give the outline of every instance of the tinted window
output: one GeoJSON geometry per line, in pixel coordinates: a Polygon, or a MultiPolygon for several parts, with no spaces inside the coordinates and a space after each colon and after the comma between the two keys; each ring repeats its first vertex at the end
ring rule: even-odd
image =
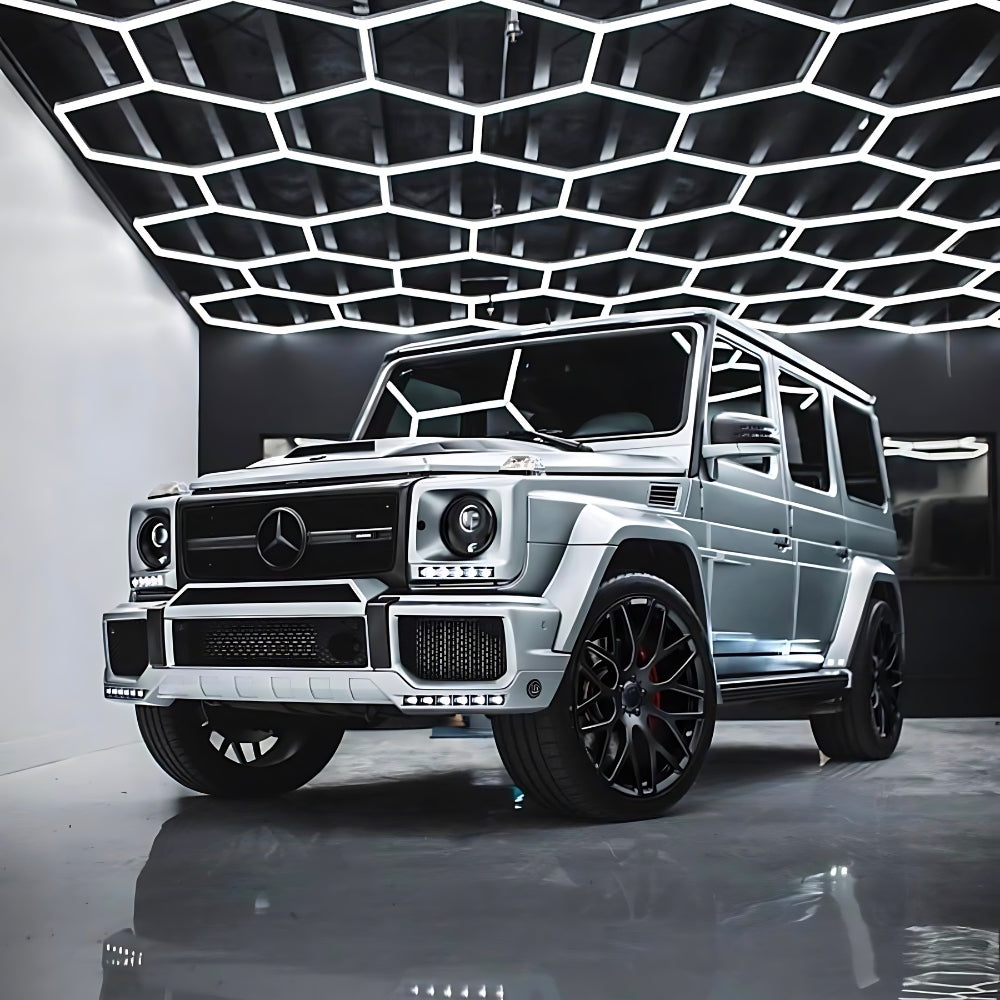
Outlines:
{"type": "Polygon", "coordinates": [[[819,389],[784,371],[780,371],[778,384],[781,403],[783,436],[790,475],[793,481],[801,485],[825,492],[830,489],[830,473],[823,402],[819,389]]]}
{"type": "Polygon", "coordinates": [[[397,365],[381,397],[366,433],[368,437],[423,436],[474,437],[515,435],[529,429],[578,438],[674,432],[683,424],[692,350],[692,331],[670,329],[652,332],[613,333],[498,348],[468,349],[424,357],[397,365]]]}
{"type": "Polygon", "coordinates": [[[991,494],[990,443],[988,439],[971,435],[959,438],[910,437],[894,435],[883,439],[900,560],[898,566],[899,576],[915,578],[940,577],[987,577],[993,574],[993,503],[991,494]]]}
{"type": "Polygon", "coordinates": [[[869,414],[837,398],[834,402],[834,413],[846,491],[850,498],[880,506],[885,500],[885,492],[880,470],[873,422],[869,414]]]}
{"type": "MultiPolygon", "coordinates": [[[[765,390],[764,371],[761,361],[753,355],[722,338],[717,338],[713,348],[707,412],[707,425],[710,440],[712,419],[722,412],[736,412],[764,416],[769,416],[765,390]]],[[[734,459],[746,467],[765,472],[770,468],[770,459],[734,459]]]]}

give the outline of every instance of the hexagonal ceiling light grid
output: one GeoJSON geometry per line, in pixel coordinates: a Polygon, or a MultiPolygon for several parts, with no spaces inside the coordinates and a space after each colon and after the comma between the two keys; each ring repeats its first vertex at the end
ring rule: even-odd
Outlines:
{"type": "Polygon", "coordinates": [[[1000,0],[946,0],[903,7],[892,0],[760,0],[669,2],[642,0],[302,0],[177,0],[0,0],[0,41],[133,221],[137,231],[206,324],[277,333],[339,326],[404,333],[480,328],[691,304],[712,305],[775,331],[797,328],[953,329],[1000,324],[1000,0]]]}

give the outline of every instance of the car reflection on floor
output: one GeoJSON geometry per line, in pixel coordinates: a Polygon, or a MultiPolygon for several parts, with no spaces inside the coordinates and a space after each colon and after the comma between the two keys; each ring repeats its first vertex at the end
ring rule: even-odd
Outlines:
{"type": "Polygon", "coordinates": [[[158,833],[136,885],[132,926],[102,943],[103,1000],[303,1000],[315,998],[478,997],[482,1000],[617,1000],[664,995],[692,1000],[714,998],[808,997],[823,1000],[851,997],[962,997],[996,984],[997,932],[950,926],[908,926],[904,885],[886,863],[893,845],[807,836],[789,858],[776,850],[767,864],[748,864],[732,822],[709,815],[686,827],[681,821],[600,828],[563,824],[538,816],[498,770],[392,782],[392,788],[314,789],[282,801],[251,805],[188,798],[158,833]]]}

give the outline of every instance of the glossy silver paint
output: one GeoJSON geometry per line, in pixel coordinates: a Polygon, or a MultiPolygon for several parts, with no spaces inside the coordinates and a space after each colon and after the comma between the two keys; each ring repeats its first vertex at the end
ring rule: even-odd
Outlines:
{"type": "MultiPolygon", "coordinates": [[[[598,587],[622,544],[636,540],[656,543],[688,557],[698,573],[688,586],[703,603],[723,700],[727,679],[751,675],[813,675],[820,670],[846,670],[868,596],[876,583],[899,590],[894,572],[895,536],[887,503],[877,507],[848,498],[839,464],[832,403],[836,395],[871,413],[873,397],[774,340],[719,314],[674,312],[628,319],[627,326],[663,327],[665,335],[680,326],[692,336],[692,382],[686,419],[675,433],[592,439],[592,451],[562,451],[548,445],[507,440],[400,438],[376,441],[372,452],[323,454],[265,460],[247,470],[205,476],[192,487],[281,503],[293,490],[338,493],[374,476],[388,485],[412,484],[406,549],[409,581],[389,610],[390,663],[387,669],[179,668],[172,661],[172,627],[182,617],[210,618],[362,615],[369,601],[388,592],[379,580],[315,581],[297,586],[347,582],[358,599],[343,606],[312,602],[293,604],[177,605],[177,598],[122,604],[104,618],[145,616],[150,608],[163,615],[166,662],[130,682],[105,672],[106,683],[146,690],[145,704],[164,705],[176,698],[394,706],[407,714],[440,714],[439,706],[407,702],[414,694],[502,694],[505,701],[490,712],[524,712],[545,708],[552,699],[598,587]],[[825,415],[831,486],[824,492],[792,482],[783,448],[762,472],[726,457],[704,461],[701,450],[710,443],[706,397],[713,338],[719,335],[761,361],[770,412],[781,412],[776,385],[779,368],[816,387],[825,415]],[[400,616],[492,615],[504,618],[509,666],[502,679],[486,684],[444,685],[412,678],[399,661],[397,629],[400,616]],[[495,574],[488,584],[423,579],[419,568],[455,561],[430,532],[419,533],[413,525],[438,518],[450,499],[467,491],[487,497],[499,516],[496,540],[476,561],[490,564],[495,574]],[[533,456],[545,466],[542,474],[499,472],[511,455],[533,456]],[[540,681],[542,696],[527,697],[528,682],[540,681]]],[[[395,365],[427,352],[467,351],[534,338],[600,336],[626,325],[620,319],[515,332],[487,333],[411,346],[390,353],[353,434],[363,440],[373,406],[395,365]]],[[[175,553],[164,575],[167,588],[187,587],[177,578],[176,508],[189,498],[172,496],[136,505],[130,519],[130,572],[147,573],[135,548],[135,530],[148,510],[164,510],[172,517],[175,553]]]]}

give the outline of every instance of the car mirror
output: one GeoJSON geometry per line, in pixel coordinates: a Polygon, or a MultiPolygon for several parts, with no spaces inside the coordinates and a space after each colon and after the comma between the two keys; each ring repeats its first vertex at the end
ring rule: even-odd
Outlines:
{"type": "Polygon", "coordinates": [[[703,446],[702,452],[709,465],[709,473],[714,479],[717,472],[717,461],[722,458],[736,459],[775,456],[780,453],[781,443],[777,425],[773,420],[760,415],[727,411],[717,414],[712,420],[710,426],[710,441],[703,446]]]}

